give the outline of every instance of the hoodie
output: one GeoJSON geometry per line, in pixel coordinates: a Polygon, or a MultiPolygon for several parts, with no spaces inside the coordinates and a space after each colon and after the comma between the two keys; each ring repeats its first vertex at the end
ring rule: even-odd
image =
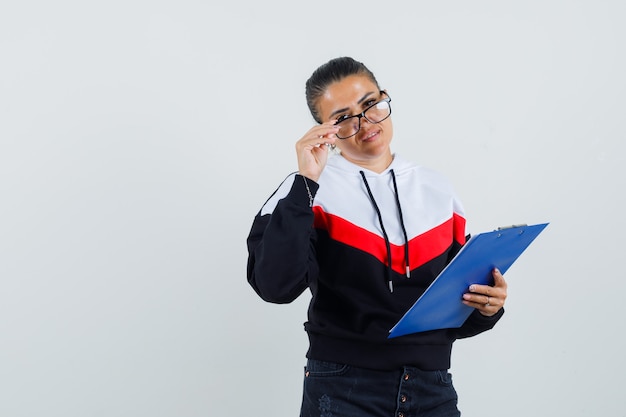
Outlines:
{"type": "Polygon", "coordinates": [[[424,370],[449,369],[452,344],[457,339],[472,336],[492,328],[502,315],[503,310],[491,318],[474,311],[461,328],[435,330],[388,339],[389,331],[406,312],[465,243],[465,218],[463,208],[449,182],[437,172],[404,160],[396,155],[388,168],[379,174],[359,167],[339,155],[331,156],[317,183],[296,173],[288,176],[256,215],[247,241],[248,251],[247,279],[262,300],[275,303],[290,303],[309,288],[311,296],[305,328],[309,338],[308,358],[380,370],[391,370],[412,365],[424,370]]]}

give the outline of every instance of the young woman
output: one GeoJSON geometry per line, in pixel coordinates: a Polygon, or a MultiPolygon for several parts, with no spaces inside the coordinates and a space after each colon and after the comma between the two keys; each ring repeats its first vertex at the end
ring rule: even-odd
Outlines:
{"type": "Polygon", "coordinates": [[[458,416],[457,397],[449,372],[452,344],[456,339],[470,337],[492,328],[502,315],[507,283],[497,270],[493,271],[494,286],[472,285],[462,301],[476,309],[461,328],[425,332],[389,339],[389,331],[419,297],[465,242],[465,220],[462,207],[448,181],[436,172],[409,162],[392,153],[390,146],[393,134],[390,94],[380,88],[373,74],[361,63],[345,56],[329,61],[317,69],[306,83],[306,97],[309,108],[317,123],[296,144],[298,172],[290,175],[266,202],[255,218],[248,239],[248,281],[263,300],[276,303],[290,303],[308,288],[312,295],[305,327],[309,337],[301,416],[359,416],[458,416]]]}

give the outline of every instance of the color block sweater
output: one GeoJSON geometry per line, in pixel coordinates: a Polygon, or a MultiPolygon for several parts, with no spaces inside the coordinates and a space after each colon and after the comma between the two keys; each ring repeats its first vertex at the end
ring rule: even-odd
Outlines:
{"type": "Polygon", "coordinates": [[[391,165],[380,174],[364,169],[336,155],[331,157],[317,183],[294,173],[287,177],[256,215],[247,241],[249,256],[247,269],[248,281],[263,300],[275,303],[290,303],[309,288],[311,297],[305,329],[311,342],[306,357],[373,369],[390,370],[412,365],[424,370],[449,369],[452,343],[457,339],[472,336],[492,328],[502,315],[503,310],[491,318],[474,311],[461,328],[435,330],[388,339],[389,331],[419,297],[465,242],[465,219],[462,206],[449,182],[439,173],[395,157],[391,165]]]}

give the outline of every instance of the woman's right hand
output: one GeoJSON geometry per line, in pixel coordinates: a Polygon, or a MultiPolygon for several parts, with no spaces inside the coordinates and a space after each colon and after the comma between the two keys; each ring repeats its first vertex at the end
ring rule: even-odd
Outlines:
{"type": "Polygon", "coordinates": [[[328,122],[312,127],[296,144],[296,148],[298,163],[299,174],[317,182],[326,164],[328,157],[330,145],[334,145],[337,138],[335,135],[339,129],[332,122],[328,122]]]}

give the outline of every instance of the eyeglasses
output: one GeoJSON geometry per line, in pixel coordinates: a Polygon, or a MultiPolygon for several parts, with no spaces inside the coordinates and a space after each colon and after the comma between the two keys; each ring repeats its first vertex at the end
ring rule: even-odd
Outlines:
{"type": "Polygon", "coordinates": [[[363,112],[357,115],[349,116],[336,122],[335,125],[339,127],[336,137],[340,139],[346,139],[355,135],[359,132],[361,125],[361,118],[365,118],[369,123],[376,124],[381,122],[388,118],[391,113],[390,98],[387,93],[381,90],[381,94],[385,94],[387,97],[366,108],[363,112]]]}

